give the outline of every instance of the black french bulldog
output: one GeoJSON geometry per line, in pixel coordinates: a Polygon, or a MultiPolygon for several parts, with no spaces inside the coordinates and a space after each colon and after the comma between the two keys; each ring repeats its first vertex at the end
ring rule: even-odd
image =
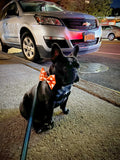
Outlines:
{"type": "Polygon", "coordinates": [[[20,111],[22,116],[27,120],[29,119],[33,101],[35,95],[35,91],[37,88],[37,93],[36,104],[34,112],[32,125],[36,132],[37,133],[53,128],[54,124],[53,120],[52,122],[52,117],[54,108],[60,106],[64,114],[68,114],[69,110],[69,109],[66,108],[66,104],[69,96],[70,94],[70,90],[72,86],[73,83],[79,81],[79,78],[77,72],[78,67],[79,69],[79,64],[76,58],[79,48],[80,47],[76,46],[75,47],[73,51],[70,55],[68,58],[68,56],[64,56],[60,48],[57,44],[53,44],[51,54],[52,65],[50,67],[48,72],[47,73],[48,77],[50,75],[55,75],[56,83],[52,90],[46,81],[39,81],[39,82],[38,86],[34,86],[31,90],[24,95],[23,100],[20,105],[20,111]]]}

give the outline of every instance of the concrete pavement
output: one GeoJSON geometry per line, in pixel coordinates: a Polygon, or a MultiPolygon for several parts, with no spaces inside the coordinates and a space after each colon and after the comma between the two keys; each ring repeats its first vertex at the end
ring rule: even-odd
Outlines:
{"type": "MultiPolygon", "coordinates": [[[[0,157],[2,157],[2,160],[6,159],[11,160],[18,160],[19,158],[25,130],[26,126],[26,122],[21,117],[18,110],[19,104],[25,92],[30,89],[33,85],[38,83],[39,79],[39,70],[41,69],[42,65],[35,64],[24,59],[22,59],[12,55],[8,55],[0,51],[0,112],[0,122],[1,126],[0,130],[0,137],[2,137],[1,141],[0,153],[0,157]],[[20,139],[20,143],[14,142],[20,139]],[[11,128],[11,122],[14,124],[11,128]],[[14,146],[11,150],[10,146],[14,146]],[[8,134],[6,133],[9,129],[8,134]]],[[[79,83],[76,83],[73,88],[73,91],[70,98],[68,103],[72,111],[69,117],[69,114],[66,123],[67,123],[66,128],[71,126],[71,125],[75,125],[73,128],[78,127],[74,124],[80,125],[81,124],[76,122],[83,119],[83,116],[86,120],[86,124],[90,122],[90,118],[93,113],[98,116],[96,119],[98,127],[99,128],[102,123],[101,118],[99,119],[99,115],[107,119],[107,122],[103,128],[109,126],[109,125],[113,127],[108,127],[112,137],[112,130],[114,133],[114,127],[118,127],[114,136],[118,135],[118,137],[111,138],[110,140],[115,143],[116,149],[114,149],[115,154],[107,150],[107,154],[104,159],[107,160],[108,158],[110,159],[109,155],[118,160],[120,157],[118,154],[120,151],[120,143],[116,140],[120,139],[120,108],[115,106],[120,106],[120,93],[116,91],[80,79],[79,83]],[[74,118],[74,122],[70,120],[70,118],[74,118]],[[77,119],[74,117],[76,115],[77,119]],[[70,121],[71,122],[70,126],[69,125],[70,121]],[[113,115],[110,114],[113,113],[113,115]]],[[[39,159],[42,154],[46,151],[47,147],[45,148],[39,144],[38,143],[38,136],[34,133],[32,133],[33,138],[29,148],[32,151],[28,153],[28,159],[32,159],[34,160],[39,159]],[[41,155],[37,153],[37,157],[35,153],[39,151],[38,150],[37,143],[39,147],[41,155]]],[[[55,118],[57,124],[55,129],[54,129],[47,135],[48,137],[54,135],[54,133],[58,132],[59,125],[61,126],[65,118],[61,118],[58,114],[55,118]]],[[[45,146],[44,142],[48,140],[44,139],[43,137],[44,141],[40,143],[45,146]]],[[[50,160],[58,159],[60,158],[53,158],[52,154],[50,160]]],[[[47,155],[41,158],[47,160],[47,155]]],[[[102,152],[98,157],[103,158],[102,152]]],[[[83,158],[80,160],[87,160],[87,158],[83,158]]],[[[96,133],[99,137],[98,129],[96,133]]],[[[91,134],[93,134],[95,130],[93,130],[91,134]]],[[[64,133],[65,128],[62,128],[64,133]]],[[[88,159],[91,159],[88,154],[88,159]]],[[[45,65],[44,67],[46,70],[47,68],[45,65]]],[[[81,130],[79,131],[83,134],[81,130]]],[[[66,153],[70,150],[68,149],[66,153]]],[[[67,157],[63,159],[68,159],[67,157]]]]}

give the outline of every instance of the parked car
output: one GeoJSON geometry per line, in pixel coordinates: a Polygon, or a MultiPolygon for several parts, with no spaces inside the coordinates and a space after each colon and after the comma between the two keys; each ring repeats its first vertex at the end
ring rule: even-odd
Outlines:
{"type": "Polygon", "coordinates": [[[113,41],[116,37],[119,41],[120,39],[120,27],[111,25],[106,25],[108,26],[102,26],[102,38],[105,38],[111,40],[109,41],[113,41]]]}
{"type": "Polygon", "coordinates": [[[2,47],[2,51],[7,52],[9,47],[13,47],[22,48],[23,53],[27,59],[33,61],[40,57],[43,58],[50,57],[51,46],[53,43],[57,43],[65,54],[69,54],[72,50],[75,45],[79,45],[79,54],[90,53],[96,51],[99,49],[101,42],[101,33],[102,31],[98,21],[95,17],[90,15],[77,12],[72,12],[64,10],[59,6],[53,2],[30,0],[11,0],[11,2],[6,5],[2,10],[1,18],[0,23],[0,39],[2,47]]]}

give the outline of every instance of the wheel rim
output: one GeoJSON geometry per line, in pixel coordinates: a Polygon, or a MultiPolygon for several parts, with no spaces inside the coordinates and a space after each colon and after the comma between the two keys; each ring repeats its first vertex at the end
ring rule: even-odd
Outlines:
{"type": "Polygon", "coordinates": [[[25,37],[23,41],[23,51],[25,55],[28,59],[33,59],[35,55],[35,46],[33,42],[30,37],[25,37]]]}
{"type": "Polygon", "coordinates": [[[114,34],[110,34],[109,36],[109,40],[113,40],[114,38],[114,34]]]}

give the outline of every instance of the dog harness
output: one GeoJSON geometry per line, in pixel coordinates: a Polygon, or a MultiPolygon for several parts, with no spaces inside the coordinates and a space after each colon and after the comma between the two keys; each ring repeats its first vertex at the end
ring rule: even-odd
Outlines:
{"type": "Polygon", "coordinates": [[[61,89],[57,90],[57,92],[54,103],[55,106],[53,107],[56,107],[60,105],[65,102],[65,99],[66,101],[69,95],[70,95],[71,91],[72,84],[68,84],[70,85],[63,86],[61,89]]]}

